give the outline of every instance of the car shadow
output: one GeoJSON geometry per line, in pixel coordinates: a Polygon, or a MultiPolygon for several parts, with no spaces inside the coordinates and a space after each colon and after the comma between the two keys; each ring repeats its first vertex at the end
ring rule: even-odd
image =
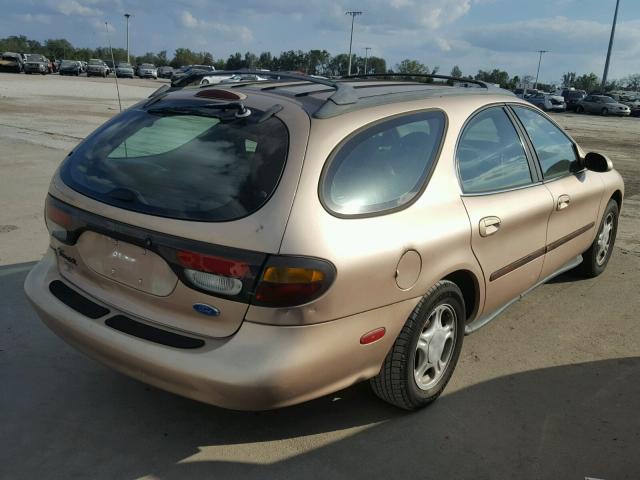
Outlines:
{"type": "Polygon", "coordinates": [[[146,476],[159,479],[210,478],[459,478],[631,478],[640,471],[640,457],[636,454],[640,443],[640,357],[622,358],[529,371],[484,381],[447,394],[427,409],[409,414],[379,401],[364,383],[302,405],[266,412],[236,412],[205,405],[150,387],[89,361],[49,332],[34,314],[21,290],[28,264],[23,270],[0,268],[2,335],[0,339],[0,377],[3,381],[0,404],[4,419],[0,435],[0,478],[59,478],[130,479],[146,476]]]}

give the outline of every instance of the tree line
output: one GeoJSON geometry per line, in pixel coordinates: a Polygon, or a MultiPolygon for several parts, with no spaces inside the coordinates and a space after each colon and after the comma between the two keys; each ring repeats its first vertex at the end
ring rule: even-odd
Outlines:
{"type": "MultiPolygon", "coordinates": [[[[288,50],[275,55],[268,51],[257,54],[250,52],[230,54],[226,59],[221,58],[217,59],[209,52],[203,51],[197,52],[187,48],[177,48],[170,59],[166,50],[158,52],[148,52],[143,55],[131,55],[130,60],[132,64],[150,63],[160,66],[169,65],[177,68],[186,65],[212,65],[219,70],[264,69],[275,71],[298,71],[313,75],[338,76],[347,74],[349,56],[345,52],[333,56],[326,50],[313,49],[308,51],[296,50],[288,50]]],[[[112,53],[116,62],[126,61],[127,54],[125,49],[104,47],[90,48],[76,48],[67,39],[49,39],[42,43],[22,35],[0,39],[0,52],[9,51],[23,53],[40,53],[53,59],[86,60],[92,58],[111,59],[112,53]]],[[[373,56],[367,58],[353,54],[352,59],[352,74],[384,74],[401,73],[416,79],[425,74],[443,74],[438,66],[430,67],[414,59],[406,59],[390,68],[384,58],[373,56]]],[[[534,84],[533,76],[510,76],[508,72],[499,69],[487,70],[480,70],[476,73],[464,75],[460,67],[455,65],[448,75],[455,78],[482,80],[512,90],[522,83],[534,84]]],[[[578,75],[574,72],[567,72],[562,76],[561,85],[591,92],[600,88],[600,78],[594,73],[578,75]]],[[[605,91],[618,90],[640,90],[640,74],[633,74],[622,79],[609,81],[605,87],[605,91]]],[[[537,83],[540,90],[550,90],[552,85],[537,83]]]]}

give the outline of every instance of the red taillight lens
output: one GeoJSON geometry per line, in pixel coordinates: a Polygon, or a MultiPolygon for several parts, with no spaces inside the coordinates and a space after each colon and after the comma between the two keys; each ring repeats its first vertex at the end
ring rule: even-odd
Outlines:
{"type": "Polygon", "coordinates": [[[51,202],[47,201],[46,206],[46,216],[48,220],[63,228],[68,229],[71,227],[72,219],[70,214],[60,209],[52,204],[51,202]]]}
{"type": "Polygon", "coordinates": [[[265,268],[257,287],[253,303],[257,305],[275,307],[289,307],[307,303],[317,298],[327,290],[335,277],[335,271],[334,266],[325,261],[317,259],[310,259],[299,257],[272,257],[265,268]]]}
{"type": "Polygon", "coordinates": [[[220,274],[225,276],[242,277],[246,276],[250,272],[250,267],[247,263],[215,256],[207,255],[195,252],[181,250],[177,252],[177,257],[181,265],[187,268],[204,272],[220,274]]]}

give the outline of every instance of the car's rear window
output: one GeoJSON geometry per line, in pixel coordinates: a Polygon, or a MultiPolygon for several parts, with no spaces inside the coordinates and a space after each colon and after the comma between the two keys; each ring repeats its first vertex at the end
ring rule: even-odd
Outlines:
{"type": "Polygon", "coordinates": [[[397,117],[381,122],[362,130],[343,143],[329,160],[321,181],[320,194],[324,204],[331,212],[343,216],[363,216],[383,213],[395,210],[411,203],[417,196],[423,187],[435,163],[445,128],[445,115],[439,111],[427,111],[397,117]]]}
{"type": "Polygon", "coordinates": [[[238,118],[226,111],[221,118],[184,109],[180,112],[159,110],[154,113],[136,109],[130,110],[108,122],[78,147],[68,159],[61,171],[63,181],[76,190],[100,201],[126,209],[166,217],[202,221],[230,221],[249,215],[259,209],[275,191],[285,165],[289,141],[288,132],[283,122],[273,116],[263,121],[258,121],[263,112],[254,110],[247,118],[238,118]]]}

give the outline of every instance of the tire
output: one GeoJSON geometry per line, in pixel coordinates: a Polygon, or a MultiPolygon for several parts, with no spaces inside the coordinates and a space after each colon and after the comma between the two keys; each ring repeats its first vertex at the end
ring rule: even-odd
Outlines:
{"type": "Polygon", "coordinates": [[[387,356],[378,375],[370,380],[371,387],[376,395],[383,400],[405,410],[414,410],[424,407],[437,399],[446,386],[452,375],[459,357],[464,337],[465,311],[463,296],[457,285],[450,281],[442,280],[435,284],[425,295],[409,317],[387,356]],[[437,366],[445,358],[439,374],[427,353],[435,346],[437,366]],[[424,347],[418,349],[419,339],[424,347]]]}
{"type": "Polygon", "coordinates": [[[583,261],[578,268],[580,274],[587,278],[593,278],[601,274],[605,269],[611,256],[615,242],[617,232],[619,211],[618,205],[615,200],[610,199],[604,212],[596,237],[590,247],[583,254],[583,261]]]}
{"type": "Polygon", "coordinates": [[[575,110],[577,114],[578,113],[579,114],[584,112],[584,107],[583,107],[579,105],[577,105],[575,110]]]}
{"type": "Polygon", "coordinates": [[[608,114],[608,110],[607,108],[603,108],[601,111],[601,115],[603,116],[607,116],[608,114]]]}

